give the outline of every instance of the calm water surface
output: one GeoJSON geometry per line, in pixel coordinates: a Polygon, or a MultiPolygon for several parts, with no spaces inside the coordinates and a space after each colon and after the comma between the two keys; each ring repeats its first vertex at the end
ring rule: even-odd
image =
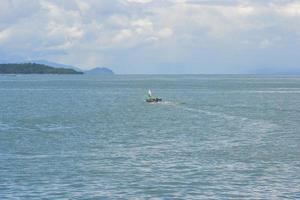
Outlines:
{"type": "Polygon", "coordinates": [[[144,76],[140,75],[103,77],[99,76],[67,76],[30,75],[26,76],[0,76],[0,199],[183,199],[300,199],[300,76],[295,76],[144,76]],[[157,104],[145,104],[144,97],[149,88],[165,102],[157,104]]]}

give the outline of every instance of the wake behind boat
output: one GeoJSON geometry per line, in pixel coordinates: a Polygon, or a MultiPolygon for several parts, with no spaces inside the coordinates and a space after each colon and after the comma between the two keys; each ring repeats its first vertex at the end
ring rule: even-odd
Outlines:
{"type": "Polygon", "coordinates": [[[145,101],[149,103],[155,103],[163,101],[161,100],[163,99],[152,96],[152,93],[150,89],[148,92],[148,94],[145,100],[145,101]]]}

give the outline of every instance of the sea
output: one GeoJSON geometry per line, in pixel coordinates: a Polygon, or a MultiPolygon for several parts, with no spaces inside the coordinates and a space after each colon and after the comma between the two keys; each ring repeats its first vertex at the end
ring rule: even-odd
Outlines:
{"type": "Polygon", "coordinates": [[[246,75],[125,75],[103,76],[72,75],[0,75],[0,199],[166,199],[300,199],[300,76],[246,75]],[[146,103],[144,98],[150,88],[153,95],[164,99],[159,103],[146,103]]]}

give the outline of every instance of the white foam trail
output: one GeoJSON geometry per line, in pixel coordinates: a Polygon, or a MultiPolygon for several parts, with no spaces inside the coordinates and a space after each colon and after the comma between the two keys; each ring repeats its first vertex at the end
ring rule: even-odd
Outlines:
{"type": "Polygon", "coordinates": [[[165,105],[172,106],[182,109],[185,111],[204,114],[210,116],[221,118],[229,121],[236,122],[238,125],[238,122],[242,122],[240,123],[244,124],[242,129],[250,129],[254,128],[258,129],[262,132],[264,132],[276,129],[278,128],[278,125],[273,123],[266,120],[262,120],[258,119],[259,120],[250,119],[246,117],[231,115],[230,115],[223,113],[216,112],[200,109],[187,107],[182,104],[174,102],[162,102],[161,104],[165,105]],[[246,121],[246,125],[245,123],[246,121]]]}
{"type": "Polygon", "coordinates": [[[179,103],[168,101],[161,101],[163,102],[158,102],[158,104],[165,105],[174,106],[178,106],[181,104],[179,103]]]}
{"type": "MultiPolygon", "coordinates": [[[[195,112],[202,113],[207,115],[219,117],[224,118],[230,120],[232,120],[236,118],[236,116],[233,116],[222,113],[214,112],[209,111],[200,109],[189,108],[185,107],[187,108],[184,108],[184,110],[195,112]]],[[[244,118],[240,117],[239,118],[244,120],[248,118],[244,118]]]]}
{"type": "MultiPolygon", "coordinates": [[[[186,111],[196,112],[198,113],[202,113],[207,115],[220,117],[230,119],[234,119],[235,117],[236,116],[231,116],[226,114],[214,112],[209,111],[200,109],[192,108],[186,107],[188,106],[183,106],[183,103],[173,102],[169,101],[165,101],[163,102],[159,102],[159,104],[164,105],[173,106],[177,106],[175,107],[180,108],[186,111]]],[[[239,118],[242,119],[248,119],[246,118],[239,118]]]]}

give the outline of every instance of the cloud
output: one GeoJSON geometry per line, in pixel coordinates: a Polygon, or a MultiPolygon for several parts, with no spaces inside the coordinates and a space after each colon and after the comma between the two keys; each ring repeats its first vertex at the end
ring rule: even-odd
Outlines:
{"type": "MultiPolygon", "coordinates": [[[[300,2],[289,0],[269,0],[265,1],[253,0],[210,0],[118,0],[68,0],[64,1],[54,0],[21,0],[17,1],[3,0],[0,4],[0,50],[2,56],[29,59],[44,59],[76,65],[88,68],[98,65],[106,65],[114,67],[118,72],[139,73],[148,72],[149,68],[154,70],[150,73],[170,71],[166,65],[174,66],[174,71],[178,71],[179,67],[185,67],[187,71],[193,73],[227,71],[225,72],[246,71],[252,67],[245,63],[253,60],[253,64],[259,66],[261,59],[257,58],[257,54],[266,55],[263,64],[278,65],[272,57],[279,56],[279,52],[283,52],[281,63],[290,61],[289,49],[298,50],[300,35],[300,2]]],[[[294,63],[288,64],[296,67],[294,63]]]]}
{"type": "Polygon", "coordinates": [[[6,42],[6,40],[8,40],[11,34],[11,33],[10,29],[6,29],[0,32],[0,45],[2,42],[2,44],[6,42]]]}
{"type": "Polygon", "coordinates": [[[143,4],[152,2],[152,0],[127,0],[127,2],[132,3],[142,3],[143,4]]]}
{"type": "Polygon", "coordinates": [[[300,3],[298,2],[293,2],[282,6],[276,6],[277,11],[282,15],[290,17],[299,17],[300,15],[300,3]]]}

